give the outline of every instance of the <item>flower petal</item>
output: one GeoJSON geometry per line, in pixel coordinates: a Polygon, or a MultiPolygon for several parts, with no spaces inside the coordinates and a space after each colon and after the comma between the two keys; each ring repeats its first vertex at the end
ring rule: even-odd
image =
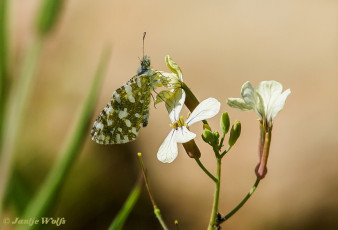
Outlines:
{"type": "Polygon", "coordinates": [[[220,103],[217,99],[213,98],[208,98],[200,103],[194,110],[186,121],[186,123],[190,126],[195,123],[202,120],[208,119],[214,116],[219,112],[220,108],[220,103]]]}
{"type": "Polygon", "coordinates": [[[179,88],[173,91],[174,95],[167,100],[165,104],[171,121],[174,122],[174,121],[179,119],[179,115],[182,108],[184,104],[185,98],[185,93],[183,89],[179,88]]]}
{"type": "Polygon", "coordinates": [[[252,107],[250,108],[255,109],[257,105],[258,99],[254,89],[249,81],[246,81],[242,86],[241,91],[241,95],[243,98],[248,107],[252,107]]]}
{"type": "Polygon", "coordinates": [[[169,55],[166,55],[165,57],[165,61],[169,69],[178,76],[180,81],[183,81],[182,72],[179,66],[171,59],[169,55]]]}
{"type": "Polygon", "coordinates": [[[184,126],[179,128],[175,131],[177,132],[176,138],[176,142],[181,143],[185,143],[195,138],[196,136],[196,134],[188,130],[187,127],[184,126]]]}
{"type": "Polygon", "coordinates": [[[287,97],[289,93],[286,96],[286,97],[282,97],[282,102],[279,102],[283,88],[282,84],[276,81],[262,81],[259,85],[256,91],[261,97],[263,102],[265,114],[265,116],[268,121],[272,121],[272,120],[282,108],[287,97]],[[277,102],[278,105],[279,103],[278,108],[275,108],[277,102]]]}
{"type": "Polygon", "coordinates": [[[238,109],[244,111],[248,110],[252,110],[252,107],[246,104],[244,100],[241,98],[228,98],[226,102],[230,107],[238,109]]]}
{"type": "Polygon", "coordinates": [[[288,89],[282,93],[275,101],[272,109],[271,110],[271,119],[274,119],[275,117],[278,113],[280,111],[283,109],[286,99],[291,92],[291,91],[292,90],[288,89]]]}
{"type": "Polygon", "coordinates": [[[181,87],[181,83],[179,78],[177,74],[175,73],[170,73],[159,71],[157,71],[161,83],[164,87],[173,89],[181,87]]]}
{"type": "Polygon", "coordinates": [[[157,155],[158,160],[164,163],[170,163],[177,157],[178,153],[178,149],[177,145],[176,138],[177,133],[175,129],[172,129],[171,131],[165,139],[159,149],[157,155]]]}

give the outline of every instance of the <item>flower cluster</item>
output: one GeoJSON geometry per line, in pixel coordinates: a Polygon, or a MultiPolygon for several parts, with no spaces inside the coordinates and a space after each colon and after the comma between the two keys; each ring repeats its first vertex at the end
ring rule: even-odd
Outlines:
{"type": "MultiPolygon", "coordinates": [[[[157,95],[156,103],[164,101],[171,121],[170,125],[172,129],[158,150],[157,156],[160,161],[166,163],[171,163],[177,157],[178,153],[177,143],[190,143],[189,145],[185,144],[184,146],[187,151],[187,147],[196,144],[191,142],[197,135],[188,129],[194,123],[214,117],[220,111],[220,102],[214,98],[209,98],[203,101],[199,104],[194,102],[194,106],[187,106],[190,110],[194,109],[186,121],[180,116],[180,112],[185,102],[187,93],[190,93],[188,88],[187,92],[183,89],[186,86],[183,81],[182,71],[178,65],[167,55],[165,59],[168,68],[173,72],[169,73],[161,71],[157,71],[162,85],[170,89],[162,91],[157,95]]],[[[269,151],[273,121],[276,116],[283,108],[287,97],[291,93],[290,88],[283,92],[283,87],[279,82],[273,81],[262,81],[256,90],[252,86],[250,82],[245,82],[241,89],[241,94],[242,98],[227,98],[227,104],[231,107],[242,110],[252,110],[256,112],[260,119],[260,126],[261,136],[259,152],[259,163],[256,169],[256,174],[258,178],[263,178],[267,171],[266,167],[269,151]]],[[[207,130],[203,133],[212,133],[207,130]]],[[[189,157],[197,157],[190,155],[188,151],[189,157]]]]}

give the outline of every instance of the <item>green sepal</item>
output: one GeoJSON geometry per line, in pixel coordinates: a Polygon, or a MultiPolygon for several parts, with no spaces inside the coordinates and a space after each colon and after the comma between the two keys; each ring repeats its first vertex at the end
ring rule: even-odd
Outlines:
{"type": "Polygon", "coordinates": [[[232,127],[230,131],[230,136],[228,142],[228,143],[230,147],[234,145],[239,137],[241,132],[241,125],[240,121],[236,120],[232,127]]]}
{"type": "Polygon", "coordinates": [[[224,135],[227,133],[228,133],[230,126],[230,120],[229,116],[227,112],[224,112],[221,117],[220,122],[220,126],[222,131],[224,135]]]}

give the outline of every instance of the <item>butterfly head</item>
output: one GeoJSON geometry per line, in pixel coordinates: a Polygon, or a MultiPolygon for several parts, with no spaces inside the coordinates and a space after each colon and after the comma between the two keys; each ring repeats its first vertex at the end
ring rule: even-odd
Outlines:
{"type": "Polygon", "coordinates": [[[149,69],[150,71],[150,57],[146,56],[145,55],[141,61],[141,65],[138,69],[137,71],[137,75],[140,75],[146,73],[149,69]]]}

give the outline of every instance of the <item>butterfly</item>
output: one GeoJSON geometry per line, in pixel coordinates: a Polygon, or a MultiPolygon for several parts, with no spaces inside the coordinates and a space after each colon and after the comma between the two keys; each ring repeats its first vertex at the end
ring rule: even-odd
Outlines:
{"type": "Polygon", "coordinates": [[[151,92],[154,88],[160,85],[159,80],[158,73],[150,67],[150,58],[144,55],[141,61],[141,66],[137,69],[137,74],[133,77],[125,84],[113,92],[111,99],[95,121],[91,131],[91,136],[92,140],[100,144],[120,144],[129,142],[135,140],[141,127],[146,127],[148,123],[151,92]]]}

